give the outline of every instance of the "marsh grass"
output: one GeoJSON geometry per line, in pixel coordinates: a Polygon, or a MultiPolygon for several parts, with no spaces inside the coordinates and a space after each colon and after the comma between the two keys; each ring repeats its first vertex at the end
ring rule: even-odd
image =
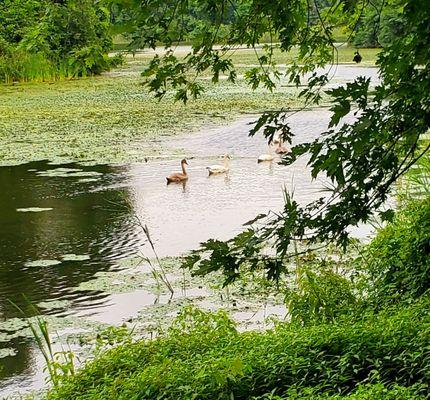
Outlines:
{"type": "Polygon", "coordinates": [[[70,79],[76,75],[76,71],[68,58],[55,62],[46,58],[43,54],[37,53],[29,53],[21,51],[14,51],[11,55],[5,56],[0,56],[0,82],[8,85],[22,83],[36,83],[47,82],[51,83],[58,80],[70,79]]]}
{"type": "Polygon", "coordinates": [[[150,257],[143,255],[141,257],[142,260],[147,262],[151,268],[152,274],[158,285],[160,281],[166,286],[170,293],[170,298],[173,298],[174,293],[174,289],[169,280],[158,255],[156,250],[155,245],[151,237],[148,226],[145,223],[144,225],[138,216],[134,217],[138,220],[137,224],[142,230],[150,246],[156,261],[157,265],[152,262],[150,257]]]}
{"type": "Polygon", "coordinates": [[[33,316],[31,319],[28,314],[19,306],[11,301],[11,303],[25,319],[32,334],[33,338],[45,361],[45,368],[48,373],[48,380],[55,388],[59,386],[62,380],[66,377],[75,375],[75,355],[69,347],[66,351],[61,345],[61,351],[54,351],[47,322],[41,317],[38,309],[24,296],[28,308],[33,316]]]}

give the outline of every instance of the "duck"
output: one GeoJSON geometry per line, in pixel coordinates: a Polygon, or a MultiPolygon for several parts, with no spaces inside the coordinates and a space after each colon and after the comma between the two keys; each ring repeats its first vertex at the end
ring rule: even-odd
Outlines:
{"type": "Polygon", "coordinates": [[[269,152],[264,154],[262,154],[258,157],[257,162],[257,163],[266,162],[270,162],[274,160],[274,156],[272,153],[272,149],[270,145],[269,146],[269,152]]]}
{"type": "Polygon", "coordinates": [[[209,177],[210,175],[226,173],[229,171],[229,163],[230,157],[231,156],[227,155],[225,156],[224,157],[224,165],[212,165],[205,168],[208,170],[209,177]]]}
{"type": "Polygon", "coordinates": [[[167,184],[173,183],[184,182],[189,179],[185,168],[185,165],[189,165],[186,159],[181,159],[181,164],[182,172],[178,172],[170,174],[166,179],[167,180],[167,184]]]}
{"type": "Polygon", "coordinates": [[[281,140],[278,141],[278,146],[276,147],[275,152],[277,154],[285,154],[290,152],[290,150],[286,147],[283,145],[283,141],[281,140]]]}

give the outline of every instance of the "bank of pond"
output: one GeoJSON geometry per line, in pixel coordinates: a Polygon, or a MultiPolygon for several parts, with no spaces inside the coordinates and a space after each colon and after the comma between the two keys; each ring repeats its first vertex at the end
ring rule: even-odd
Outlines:
{"type": "Polygon", "coordinates": [[[288,322],[276,322],[273,328],[265,331],[239,332],[234,323],[224,311],[209,312],[190,307],[184,309],[169,328],[150,340],[134,340],[131,332],[123,331],[101,339],[102,346],[111,348],[100,353],[77,372],[60,378],[47,395],[47,399],[261,399],[273,400],[296,399],[428,399],[430,379],[430,256],[430,198],[410,201],[397,212],[394,221],[379,231],[375,239],[354,258],[355,275],[340,275],[323,264],[313,263],[313,268],[308,270],[302,265],[305,279],[286,296],[291,318],[288,322]]]}

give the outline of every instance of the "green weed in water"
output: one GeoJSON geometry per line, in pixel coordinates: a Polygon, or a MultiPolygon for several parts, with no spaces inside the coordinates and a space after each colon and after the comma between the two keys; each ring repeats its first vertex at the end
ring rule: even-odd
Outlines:
{"type": "Polygon", "coordinates": [[[33,305],[26,299],[31,312],[36,315],[35,322],[31,320],[23,309],[14,303],[12,304],[21,314],[26,319],[28,326],[31,331],[37,346],[41,352],[45,361],[45,366],[49,376],[49,380],[53,385],[54,387],[58,387],[62,379],[66,377],[75,375],[75,356],[71,350],[54,351],[53,349],[47,322],[42,317],[38,316],[40,314],[36,307],[33,305]]]}

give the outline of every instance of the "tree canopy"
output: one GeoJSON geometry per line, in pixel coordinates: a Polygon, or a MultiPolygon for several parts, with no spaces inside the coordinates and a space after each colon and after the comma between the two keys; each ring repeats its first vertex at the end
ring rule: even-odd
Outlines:
{"type": "MultiPolygon", "coordinates": [[[[187,265],[199,274],[221,269],[227,275],[227,282],[234,280],[243,268],[264,268],[270,278],[277,279],[285,270],[285,259],[294,255],[297,241],[305,240],[310,245],[332,241],[347,246],[350,226],[366,222],[377,213],[385,220],[392,216],[392,210],[379,211],[387,199],[393,185],[430,147],[420,140],[430,126],[430,45],[430,11],[427,0],[390,0],[378,2],[377,17],[373,27],[380,38],[380,21],[394,9],[403,23],[398,36],[387,42],[377,60],[381,82],[372,88],[369,79],[360,77],[345,85],[330,89],[324,88],[330,79],[330,68],[320,72],[317,68],[337,64],[337,45],[332,31],[340,25],[347,27],[351,38],[371,10],[375,10],[375,2],[368,0],[337,0],[322,2],[307,0],[234,0],[204,1],[168,0],[131,0],[126,3],[135,13],[135,27],[139,33],[134,40],[135,45],[155,48],[161,42],[168,47],[165,55],[155,56],[143,74],[147,88],[159,99],[173,89],[177,100],[185,101],[199,97],[203,89],[196,78],[204,72],[211,74],[214,83],[224,74],[234,83],[237,73],[230,54],[239,46],[256,48],[267,34],[273,40],[255,54],[259,65],[245,72],[246,79],[253,88],[261,86],[273,91],[281,77],[298,86],[304,82],[308,85],[300,93],[306,107],[320,104],[323,92],[330,97],[332,116],[328,127],[315,141],[294,146],[291,154],[284,156],[282,162],[288,166],[301,156],[309,156],[308,166],[313,177],[324,175],[331,181],[330,194],[303,206],[287,195],[284,209],[278,213],[259,216],[249,223],[245,231],[226,242],[211,240],[189,256],[187,265]],[[176,56],[172,49],[187,31],[186,18],[197,4],[203,24],[199,34],[194,36],[191,51],[184,59],[176,56]],[[297,49],[297,60],[283,69],[276,65],[272,56],[276,47],[286,52],[297,49]],[[219,33],[226,18],[230,20],[226,32],[219,33]],[[269,245],[274,251],[272,255],[263,250],[269,245]],[[344,122],[347,115],[353,115],[353,122],[344,122]]],[[[284,141],[291,143],[295,137],[288,120],[293,110],[285,109],[263,113],[251,131],[252,136],[261,130],[270,142],[276,132],[281,132],[284,141]]]]}

